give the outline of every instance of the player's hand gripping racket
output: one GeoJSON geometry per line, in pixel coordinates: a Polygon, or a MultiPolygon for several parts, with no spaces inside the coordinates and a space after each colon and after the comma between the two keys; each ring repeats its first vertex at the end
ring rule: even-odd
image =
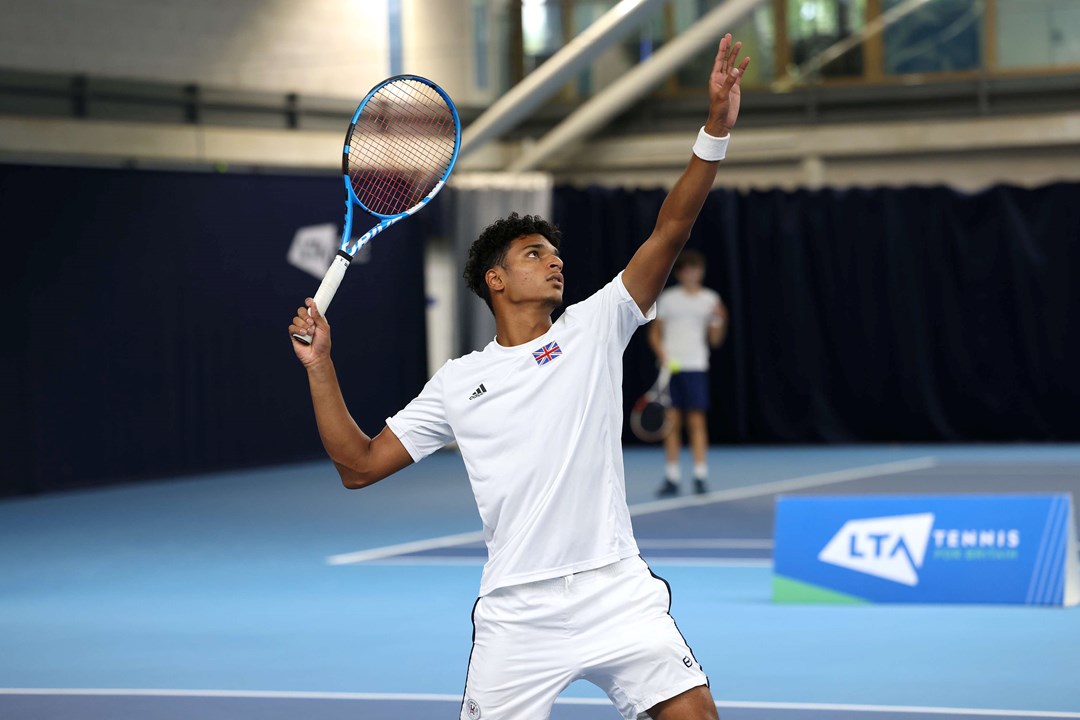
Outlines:
{"type": "MultiPolygon", "coordinates": [[[[460,122],[455,106],[447,94],[431,81],[417,76],[400,75],[385,80],[374,87],[358,106],[346,133],[342,164],[346,197],[346,213],[340,248],[314,297],[319,312],[325,315],[346,271],[357,251],[383,230],[422,209],[442,188],[456,163],[461,135],[460,122]],[[376,218],[379,222],[355,242],[351,239],[354,205],[376,218]]],[[[293,334],[298,341],[311,344],[311,335],[293,334]]]]}
{"type": "Polygon", "coordinates": [[[656,383],[638,399],[632,409],[630,417],[630,427],[635,436],[646,442],[656,442],[665,438],[670,431],[671,425],[667,412],[672,405],[669,389],[672,372],[670,366],[666,363],[661,366],[656,383]]]}

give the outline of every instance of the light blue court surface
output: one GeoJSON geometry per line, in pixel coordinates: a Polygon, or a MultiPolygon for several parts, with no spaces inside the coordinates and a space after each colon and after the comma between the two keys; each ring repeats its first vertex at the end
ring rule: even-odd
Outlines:
{"type": "MultiPolygon", "coordinates": [[[[441,453],[370,489],[346,492],[327,462],[1,502],[0,512],[0,718],[417,718],[456,717],[471,640],[470,614],[484,556],[476,541],[479,522],[459,457],[441,453]]],[[[771,604],[772,505],[777,493],[1080,491],[1080,446],[908,447],[714,449],[710,456],[713,495],[659,502],[652,499],[664,462],[657,449],[631,449],[626,455],[628,493],[644,557],[674,588],[673,614],[708,673],[723,716],[729,720],[837,718],[1080,717],[1080,609],[973,606],[780,606],[771,604]]],[[[577,683],[568,690],[552,716],[567,720],[619,717],[597,689],[577,683]]]]}

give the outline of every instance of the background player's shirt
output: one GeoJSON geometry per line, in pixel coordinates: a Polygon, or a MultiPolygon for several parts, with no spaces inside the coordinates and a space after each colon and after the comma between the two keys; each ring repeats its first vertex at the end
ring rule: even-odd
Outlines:
{"type": "Polygon", "coordinates": [[[709,347],[707,341],[707,330],[720,297],[715,291],[703,287],[691,294],[676,284],[662,292],[657,303],[657,316],[662,322],[662,343],[669,360],[677,361],[682,371],[707,371],[709,367],[709,347]]]}
{"type": "Polygon", "coordinates": [[[638,554],[626,501],[621,442],[622,420],[622,355],[635,329],[655,317],[655,307],[645,317],[622,283],[621,274],[590,298],[569,307],[544,335],[517,347],[504,347],[493,341],[482,350],[448,362],[431,378],[418,397],[386,422],[416,462],[456,438],[466,466],[484,528],[488,556],[479,593],[483,596],[500,587],[556,577],[599,567],[638,554]]]}

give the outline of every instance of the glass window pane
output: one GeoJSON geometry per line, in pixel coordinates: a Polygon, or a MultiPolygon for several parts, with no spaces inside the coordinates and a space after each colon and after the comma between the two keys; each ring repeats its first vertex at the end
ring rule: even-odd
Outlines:
{"type": "Polygon", "coordinates": [[[527,74],[544,62],[562,46],[563,42],[561,1],[557,0],[522,0],[521,18],[524,61],[524,69],[527,74]]]}
{"type": "MultiPolygon", "coordinates": [[[[980,0],[935,0],[918,8],[884,30],[884,54],[885,72],[889,74],[951,72],[978,69],[981,63],[982,33],[984,2],[980,0]]],[[[887,11],[901,4],[905,0],[884,0],[883,9],[887,11]]]]}
{"type": "Polygon", "coordinates": [[[1044,66],[1080,65],[1080,3],[1076,0],[997,0],[996,15],[996,47],[998,67],[1008,68],[1044,66]]]}
{"type": "MultiPolygon", "coordinates": [[[[787,19],[791,61],[796,67],[804,65],[837,42],[862,29],[865,24],[866,0],[787,0],[787,19]]],[[[863,72],[863,46],[859,45],[840,56],[821,69],[820,74],[825,77],[842,77],[861,76],[863,72]]]]}
{"type": "Polygon", "coordinates": [[[488,62],[490,51],[489,43],[491,36],[488,20],[488,9],[483,0],[473,0],[472,5],[474,49],[474,83],[478,89],[486,90],[490,81],[488,62]]]}
{"type": "MultiPolygon", "coordinates": [[[[636,39],[633,53],[620,45],[609,49],[594,60],[588,69],[580,73],[574,85],[574,94],[579,98],[587,97],[620,77],[637,62],[636,39]]],[[[574,0],[571,9],[571,29],[575,36],[584,31],[617,4],[618,0],[574,0]]]]}
{"type": "MultiPolygon", "coordinates": [[[[775,78],[775,23],[772,3],[763,3],[741,22],[730,30],[733,38],[743,43],[742,56],[751,56],[752,62],[742,83],[746,86],[765,86],[775,78]]],[[[699,54],[678,71],[677,80],[679,88],[704,89],[716,54],[716,48],[712,47],[699,54]]],[[[720,4],[720,0],[676,0],[672,3],[674,20],[674,29],[676,33],[684,32],[702,16],[720,4]]]]}

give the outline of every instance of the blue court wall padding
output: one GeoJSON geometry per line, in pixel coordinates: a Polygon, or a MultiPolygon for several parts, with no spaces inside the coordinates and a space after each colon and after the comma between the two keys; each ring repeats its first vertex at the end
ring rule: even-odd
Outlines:
{"type": "MultiPolygon", "coordinates": [[[[117,481],[306,459],[322,456],[304,372],[291,348],[286,328],[295,310],[318,287],[318,280],[286,263],[285,257],[295,231],[303,226],[342,222],[343,198],[340,176],[301,177],[36,167],[0,165],[0,228],[4,248],[3,281],[8,340],[0,345],[3,396],[0,425],[4,437],[0,495],[40,492],[117,481]]],[[[422,241],[429,229],[421,214],[381,235],[373,245],[371,263],[351,267],[330,311],[335,362],[348,404],[361,427],[372,433],[421,389],[426,377],[422,241]]]]}
{"type": "MultiPolygon", "coordinates": [[[[1080,191],[1080,184],[1057,184],[1035,189],[1001,186],[970,195],[939,187],[924,188],[754,192],[712,191],[688,241],[708,259],[706,284],[718,290],[729,307],[731,322],[727,343],[712,355],[710,431],[712,442],[1080,441],[1080,191]]],[[[554,221],[562,228],[568,302],[578,301],[621,269],[651,231],[665,195],[664,191],[558,187],[554,199],[554,221]]],[[[655,380],[656,369],[643,332],[636,334],[627,351],[625,369],[625,409],[655,380]]]]}

